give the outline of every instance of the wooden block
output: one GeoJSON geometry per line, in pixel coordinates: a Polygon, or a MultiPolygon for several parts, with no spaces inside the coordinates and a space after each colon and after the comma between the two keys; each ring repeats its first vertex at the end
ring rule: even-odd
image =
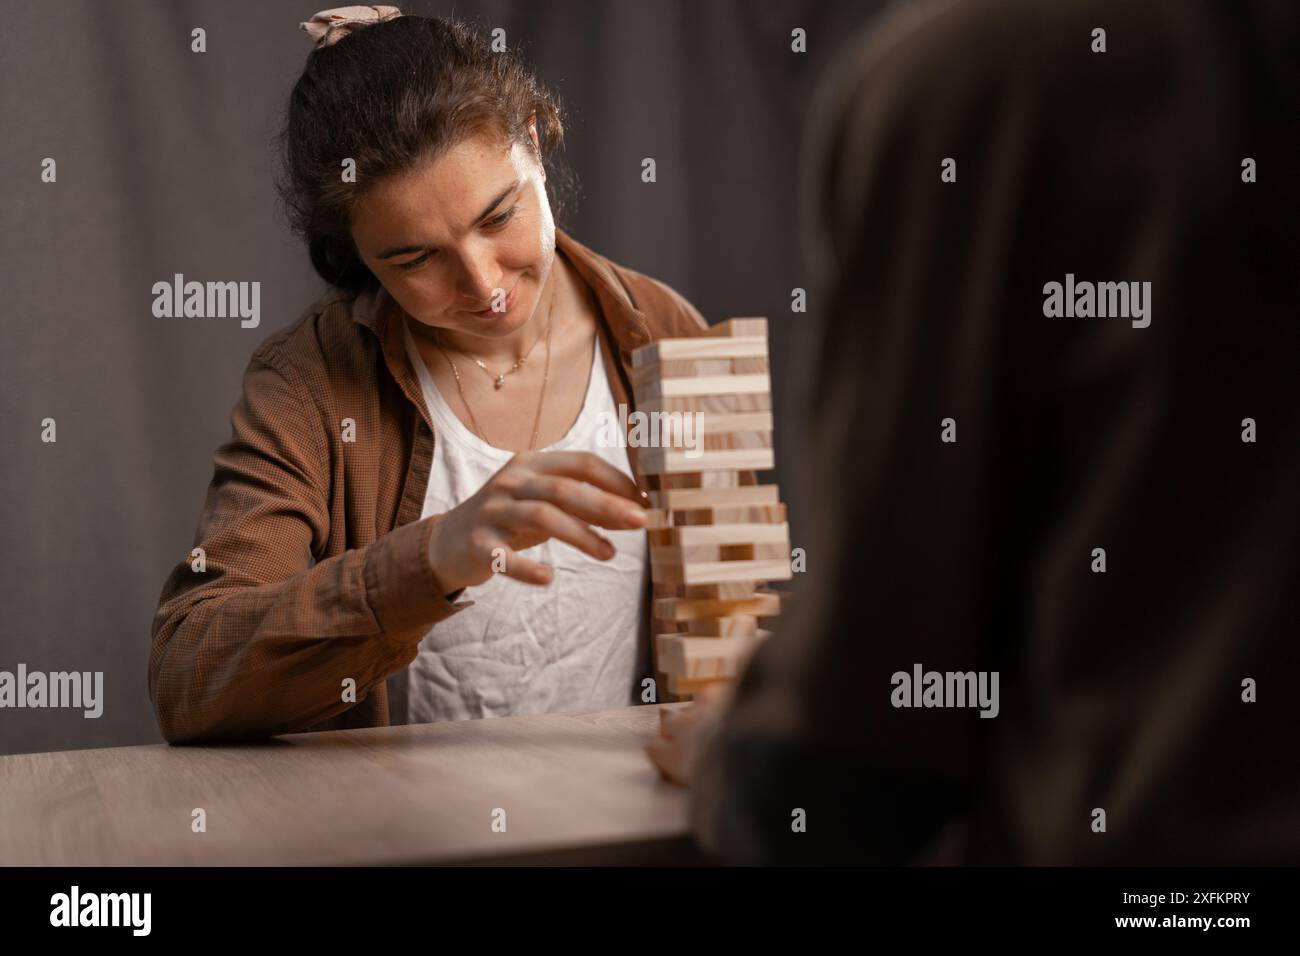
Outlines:
{"type": "Polygon", "coordinates": [[[634,389],[635,403],[638,409],[648,402],[661,398],[684,396],[718,396],[770,394],[771,384],[769,374],[764,373],[741,375],[730,374],[722,375],[673,378],[658,378],[643,382],[634,389]]]}
{"type": "MultiPolygon", "coordinates": [[[[701,488],[700,475],[703,473],[692,474],[665,475],[651,474],[644,475],[648,493],[651,496],[664,490],[680,488],[701,488]]],[[[651,507],[662,507],[652,500],[651,507]]]]}
{"type": "Polygon", "coordinates": [[[768,371],[765,359],[745,358],[741,359],[721,358],[719,359],[680,359],[646,364],[634,368],[632,380],[634,387],[655,379],[693,377],[709,375],[729,375],[735,372],[734,363],[738,361],[747,363],[764,362],[763,368],[753,367],[752,372],[768,371]]]}
{"type": "MultiPolygon", "coordinates": [[[[706,618],[699,618],[684,622],[688,634],[698,636],[731,637],[751,636],[756,634],[759,629],[757,616],[733,614],[734,615],[706,618]]],[[[673,633],[677,628],[657,629],[659,633],[673,633]]]]}
{"type": "Polygon", "coordinates": [[[660,570],[696,564],[733,561],[749,562],[763,560],[790,559],[790,548],[788,542],[770,542],[772,543],[726,545],[708,544],[689,546],[674,545],[668,546],[651,546],[649,550],[653,574],[658,574],[660,570]]]}
{"type": "Polygon", "coordinates": [[[733,317],[709,327],[703,334],[710,336],[740,336],[744,337],[757,336],[767,337],[768,331],[767,319],[763,317],[733,317]]]}
{"type": "Polygon", "coordinates": [[[750,433],[755,432],[773,432],[773,416],[771,411],[733,413],[702,411],[698,426],[705,436],[738,432],[750,433]]]}
{"type": "Polygon", "coordinates": [[[680,678],[675,675],[664,675],[670,693],[678,697],[688,697],[703,688],[714,683],[725,683],[731,678],[711,678],[689,679],[680,678]]]}
{"type": "Polygon", "coordinates": [[[681,599],[686,597],[685,592],[685,586],[680,584],[654,579],[652,574],[652,589],[654,599],[681,599]]]}
{"type": "Polygon", "coordinates": [[[629,431],[629,442],[640,448],[685,450],[725,448],[773,447],[772,412],[761,412],[730,414],[707,412],[674,412],[655,413],[647,425],[629,431]]]}
{"type": "MultiPolygon", "coordinates": [[[[766,484],[723,488],[694,486],[696,487],[663,485],[660,489],[647,492],[652,507],[675,511],[699,508],[758,506],[779,505],[779,487],[774,484],[766,484]]],[[[678,476],[666,475],[660,479],[670,479],[678,476]]]]}
{"type": "MultiPolygon", "coordinates": [[[[661,707],[659,711],[660,725],[660,732],[663,733],[666,724],[672,715],[679,713],[684,710],[689,708],[686,706],[677,706],[673,707],[661,707]]],[[[667,685],[667,675],[665,675],[665,680],[658,682],[667,685]]]]}
{"type": "Polygon", "coordinates": [[[634,367],[672,360],[768,357],[768,341],[766,336],[732,336],[728,335],[710,336],[702,335],[696,337],[659,339],[632,351],[632,361],[634,367]]]}
{"type": "Polygon", "coordinates": [[[647,531],[673,527],[730,524],[779,524],[788,520],[784,504],[777,505],[712,508],[682,509],[672,511],[656,508],[645,509],[647,531]]]}
{"type": "Polygon", "coordinates": [[[695,562],[678,565],[666,562],[653,564],[652,573],[657,580],[691,585],[696,584],[790,580],[792,576],[789,557],[781,559],[749,560],[735,560],[711,562],[695,562]]]}
{"type": "MultiPolygon", "coordinates": [[[[709,451],[753,449],[771,449],[773,445],[772,431],[739,432],[741,431],[716,433],[705,430],[693,440],[693,450],[709,451]]],[[[662,447],[670,447],[680,450],[686,450],[687,446],[682,442],[673,443],[665,442],[662,447]]]]}
{"type": "Polygon", "coordinates": [[[736,524],[695,525],[658,529],[648,532],[650,544],[657,546],[675,546],[747,544],[774,542],[786,545],[789,539],[789,529],[787,523],[771,524],[736,523],[736,524]]]}
{"type": "MultiPolygon", "coordinates": [[[[789,549],[785,544],[741,544],[717,546],[717,560],[723,561],[734,560],[754,560],[770,558],[778,558],[784,555],[789,549]]],[[[703,550],[709,546],[697,546],[682,549],[685,559],[693,563],[695,560],[694,553],[703,550]]],[[[707,555],[703,560],[713,560],[712,555],[707,555]]]]}
{"type": "Polygon", "coordinates": [[[677,449],[650,448],[640,450],[638,457],[639,469],[646,474],[664,474],[718,471],[739,471],[743,470],[764,471],[775,468],[775,456],[773,448],[747,448],[689,452],[677,449]]]}
{"type": "Polygon", "coordinates": [[[739,487],[741,480],[737,471],[721,470],[709,472],[684,472],[659,474],[649,473],[644,476],[649,484],[651,493],[672,490],[684,489],[705,491],[710,490],[725,490],[739,487]]]}
{"type": "Polygon", "coordinates": [[[754,597],[758,593],[759,583],[751,581],[736,581],[699,584],[681,584],[674,586],[679,589],[676,594],[668,596],[678,596],[688,600],[742,600],[754,597]]]}
{"type": "Polygon", "coordinates": [[[750,393],[736,393],[697,395],[679,395],[645,398],[635,400],[635,411],[650,413],[669,414],[673,412],[699,412],[707,414],[735,414],[771,411],[772,403],[770,391],[750,393]]]}
{"type": "Polygon", "coordinates": [[[655,527],[739,524],[778,524],[788,521],[785,504],[778,505],[704,508],[672,511],[662,510],[656,512],[665,516],[666,522],[655,527]]]}
{"type": "Polygon", "coordinates": [[[735,358],[730,360],[731,367],[730,371],[735,374],[769,373],[769,358],[735,358]]]}
{"type": "Polygon", "coordinates": [[[656,636],[658,668],[670,675],[690,679],[706,677],[730,677],[738,674],[755,648],[771,634],[767,631],[758,631],[751,635],[731,637],[701,637],[678,634],[662,634],[656,636]]]}
{"type": "MultiPolygon", "coordinates": [[[[638,448],[640,457],[656,452],[669,451],[698,454],[702,450],[773,448],[773,429],[760,420],[754,423],[760,427],[747,428],[725,427],[712,428],[710,418],[716,418],[719,425],[728,426],[730,421],[745,422],[745,418],[719,415],[713,416],[706,413],[672,412],[664,415],[698,415],[687,431],[678,430],[677,424],[663,420],[661,429],[656,435],[645,431],[645,441],[634,435],[633,443],[638,448]]],[[[753,413],[770,416],[770,412],[753,413]]]]}
{"type": "Polygon", "coordinates": [[[775,592],[765,592],[748,597],[730,600],[709,598],[661,597],[654,601],[653,612],[655,619],[661,621],[688,622],[702,619],[742,615],[751,615],[757,617],[770,617],[779,614],[781,607],[781,596],[775,592]]]}

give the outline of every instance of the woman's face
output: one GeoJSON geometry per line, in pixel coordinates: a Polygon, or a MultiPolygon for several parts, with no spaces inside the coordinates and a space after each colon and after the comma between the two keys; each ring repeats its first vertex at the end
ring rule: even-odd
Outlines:
{"type": "Polygon", "coordinates": [[[544,186],[545,175],[531,150],[521,144],[502,145],[486,134],[467,139],[422,168],[378,182],[364,194],[353,215],[352,236],[363,261],[410,316],[423,324],[492,339],[508,335],[523,326],[535,312],[554,259],[554,223],[544,186]]]}

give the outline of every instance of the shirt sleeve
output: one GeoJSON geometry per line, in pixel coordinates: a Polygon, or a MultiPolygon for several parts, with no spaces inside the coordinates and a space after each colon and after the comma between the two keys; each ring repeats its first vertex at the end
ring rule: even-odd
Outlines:
{"type": "Polygon", "coordinates": [[[232,437],[215,452],[215,466],[191,553],[176,564],[164,586],[153,623],[149,691],[163,736],[171,743],[263,737],[302,729],[354,706],[390,673],[411,661],[427,628],[473,602],[452,604],[435,578],[428,553],[430,534],[439,514],[397,528],[370,544],[313,564],[313,556],[328,538],[330,520],[324,446],[307,412],[313,405],[292,365],[270,346],[256,353],[244,374],[242,396],[232,415],[232,437]],[[344,695],[351,679],[356,695],[344,695]]]}

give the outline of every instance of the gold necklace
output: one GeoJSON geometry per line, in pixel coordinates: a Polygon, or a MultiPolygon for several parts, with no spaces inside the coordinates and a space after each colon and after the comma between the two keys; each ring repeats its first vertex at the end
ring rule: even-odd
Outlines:
{"type": "MultiPolygon", "coordinates": [[[[453,350],[460,352],[470,359],[494,380],[494,388],[500,390],[505,383],[505,378],[517,371],[525,364],[527,358],[535,348],[542,337],[540,335],[529,347],[523,355],[513,362],[511,368],[501,373],[493,373],[484,362],[465,350],[452,346],[453,350]]],[[[549,326],[550,307],[548,304],[548,330],[549,326]]],[[[435,339],[438,331],[435,329],[435,339]]],[[[552,289],[552,298],[555,293],[552,289]]]]}
{"type": "MultiPolygon", "coordinates": [[[[548,305],[546,337],[547,344],[542,387],[539,396],[532,437],[529,446],[529,451],[535,447],[538,436],[540,418],[549,376],[549,363],[551,351],[551,333],[553,325],[551,314],[553,310],[554,290],[548,305]]],[[[461,400],[465,405],[475,430],[488,445],[492,444],[479,424],[465,395],[457,367],[439,341],[436,328],[434,332],[435,343],[451,368],[461,400]]],[[[515,366],[522,364],[522,358],[515,366]]],[[[501,388],[499,381],[495,388],[501,388]]]]}

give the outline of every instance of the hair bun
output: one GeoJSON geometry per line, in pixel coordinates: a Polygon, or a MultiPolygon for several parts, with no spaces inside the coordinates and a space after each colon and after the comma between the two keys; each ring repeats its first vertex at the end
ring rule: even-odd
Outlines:
{"type": "Polygon", "coordinates": [[[319,11],[308,21],[300,23],[300,27],[309,33],[317,49],[334,44],[355,30],[404,16],[396,6],[376,5],[372,6],[348,6],[319,11]]]}

